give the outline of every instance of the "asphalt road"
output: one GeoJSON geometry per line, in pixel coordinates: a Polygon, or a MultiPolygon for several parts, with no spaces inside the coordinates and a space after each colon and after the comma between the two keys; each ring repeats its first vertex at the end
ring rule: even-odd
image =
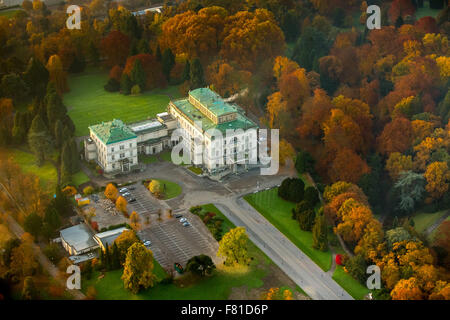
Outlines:
{"type": "Polygon", "coordinates": [[[245,227],[250,239],[264,252],[296,283],[313,299],[318,300],[352,300],[354,299],[325,272],[319,267],[305,254],[242,198],[234,198],[214,203],[224,214],[228,218],[236,225],[245,227]]]}

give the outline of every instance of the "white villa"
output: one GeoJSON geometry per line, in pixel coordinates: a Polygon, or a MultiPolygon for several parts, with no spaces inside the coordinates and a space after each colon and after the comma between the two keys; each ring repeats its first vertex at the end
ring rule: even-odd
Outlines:
{"type": "Polygon", "coordinates": [[[217,94],[208,88],[201,88],[190,91],[187,98],[171,101],[168,106],[168,112],[161,113],[154,119],[126,125],[120,119],[95,125],[89,127],[90,135],[85,141],[85,159],[89,161],[93,160],[102,167],[105,173],[113,174],[127,172],[139,167],[138,155],[142,154],[149,155],[158,153],[166,149],[170,149],[179,143],[190,159],[198,166],[211,175],[224,175],[242,170],[246,170],[257,163],[258,156],[257,125],[245,116],[244,110],[237,105],[226,102],[217,94]],[[172,135],[175,129],[180,129],[173,138],[172,135]],[[217,134],[222,135],[224,139],[217,139],[217,134]],[[195,159],[201,160],[198,164],[195,159]]]}

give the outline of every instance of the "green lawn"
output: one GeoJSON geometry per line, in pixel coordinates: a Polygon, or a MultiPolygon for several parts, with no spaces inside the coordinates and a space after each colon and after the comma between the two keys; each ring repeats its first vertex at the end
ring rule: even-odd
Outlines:
{"type": "Polygon", "coordinates": [[[157,89],[149,91],[137,96],[126,96],[117,92],[113,93],[105,91],[103,87],[106,83],[108,79],[108,73],[96,70],[91,70],[78,75],[71,75],[68,80],[69,84],[70,92],[64,95],[64,102],[68,109],[68,113],[75,124],[76,128],[75,136],[82,136],[88,134],[88,126],[99,123],[103,121],[109,121],[115,119],[120,119],[127,123],[143,120],[155,117],[157,113],[163,112],[166,110],[169,100],[169,96],[174,99],[179,97],[178,87],[169,87],[165,89],[157,89]]]}
{"type": "Polygon", "coordinates": [[[430,10],[429,5],[426,1],[426,3],[424,3],[424,8],[420,8],[415,12],[416,19],[419,19],[426,16],[431,16],[435,18],[441,10],[437,9],[431,9],[430,10]]]}
{"type": "Polygon", "coordinates": [[[159,181],[162,187],[165,183],[166,189],[164,193],[164,198],[162,199],[166,200],[171,199],[176,197],[182,193],[182,187],[177,184],[173,182],[166,180],[161,179],[157,179],[157,181],[159,181]]]}
{"type": "Polygon", "coordinates": [[[19,9],[15,9],[17,10],[1,10],[0,12],[0,16],[4,16],[8,18],[13,18],[16,13],[23,10],[19,9]]]}
{"type": "Polygon", "coordinates": [[[72,177],[72,181],[75,185],[77,187],[89,181],[90,181],[90,179],[83,171],[79,171],[79,172],[73,175],[72,177]]]}
{"type": "Polygon", "coordinates": [[[187,168],[189,169],[189,170],[198,175],[201,175],[203,172],[204,171],[200,168],[192,166],[191,166],[187,168]]]}
{"type": "Polygon", "coordinates": [[[39,177],[41,185],[45,190],[53,192],[56,186],[57,182],[57,172],[55,167],[50,162],[46,162],[40,167],[37,166],[35,156],[31,153],[26,152],[16,149],[12,149],[10,153],[14,160],[21,168],[24,173],[31,173],[39,177]]]}
{"type": "Polygon", "coordinates": [[[369,293],[369,289],[361,284],[347,273],[344,270],[341,266],[337,266],[332,278],[342,287],[354,298],[358,300],[362,300],[365,295],[369,293]]]}
{"type": "Polygon", "coordinates": [[[158,162],[158,157],[157,159],[156,155],[139,155],[139,163],[152,164],[150,163],[158,162]]]}
{"type": "Polygon", "coordinates": [[[421,233],[423,232],[429,227],[438,219],[442,217],[446,212],[446,210],[442,210],[444,211],[440,211],[433,213],[418,213],[413,216],[414,223],[414,227],[417,232],[421,233]]]}
{"type": "Polygon", "coordinates": [[[284,200],[278,197],[277,192],[278,188],[262,191],[255,194],[248,195],[244,198],[270,222],[296,245],[301,250],[306,254],[325,271],[330,270],[332,259],[331,251],[323,252],[312,248],[312,234],[313,233],[301,230],[297,222],[292,219],[292,210],[295,206],[295,204],[284,200]]]}

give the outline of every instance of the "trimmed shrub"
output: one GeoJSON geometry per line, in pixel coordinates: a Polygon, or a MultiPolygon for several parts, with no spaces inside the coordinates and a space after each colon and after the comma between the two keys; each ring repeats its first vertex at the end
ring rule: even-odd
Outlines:
{"type": "Polygon", "coordinates": [[[304,183],[301,179],[297,178],[286,178],[282,183],[278,189],[278,196],[285,200],[297,203],[303,200],[304,192],[304,187],[305,187],[304,183]]]}

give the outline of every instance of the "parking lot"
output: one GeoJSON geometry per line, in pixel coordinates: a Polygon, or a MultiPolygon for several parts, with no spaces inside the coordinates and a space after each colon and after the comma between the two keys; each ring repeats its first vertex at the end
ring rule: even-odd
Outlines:
{"type": "Polygon", "coordinates": [[[188,219],[190,226],[185,227],[178,219],[174,218],[158,223],[154,223],[147,228],[138,232],[139,237],[143,240],[149,240],[153,243],[149,247],[152,251],[156,260],[165,268],[172,268],[175,262],[180,263],[184,268],[187,261],[194,256],[202,254],[210,256],[216,264],[221,261],[216,256],[218,248],[218,243],[212,236],[199,218],[189,213],[183,213],[183,217],[188,219]]]}
{"type": "Polygon", "coordinates": [[[136,211],[140,216],[144,216],[150,214],[156,214],[160,207],[157,202],[143,184],[137,183],[126,187],[130,194],[130,198],[136,199],[132,202],[129,202],[128,207],[128,212],[136,211]]]}

